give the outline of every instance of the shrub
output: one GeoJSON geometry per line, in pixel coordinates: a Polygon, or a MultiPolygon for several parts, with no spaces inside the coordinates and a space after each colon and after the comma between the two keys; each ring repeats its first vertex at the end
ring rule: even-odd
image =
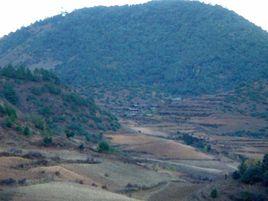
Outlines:
{"type": "Polygon", "coordinates": [[[75,133],[73,131],[67,130],[65,132],[67,138],[70,138],[75,136],[75,133]]]}
{"type": "Polygon", "coordinates": [[[7,115],[14,121],[17,119],[17,114],[15,109],[10,106],[6,105],[5,106],[5,110],[7,115]]]}
{"type": "Polygon", "coordinates": [[[39,114],[43,115],[45,117],[49,117],[52,113],[52,112],[51,108],[47,107],[44,107],[39,110],[39,114]]]}
{"type": "Polygon", "coordinates": [[[235,181],[236,180],[240,179],[241,175],[240,175],[239,171],[235,171],[232,173],[232,177],[235,181]]]}
{"type": "Polygon", "coordinates": [[[211,198],[215,199],[216,198],[218,197],[218,192],[216,188],[212,189],[212,190],[210,194],[211,198]]]}
{"type": "Polygon", "coordinates": [[[6,179],[0,180],[0,185],[12,185],[16,184],[16,180],[12,178],[10,178],[6,179]]]}
{"type": "Polygon", "coordinates": [[[23,128],[19,125],[16,126],[16,131],[21,132],[19,133],[23,133],[23,128]]]}
{"type": "Polygon", "coordinates": [[[80,144],[78,148],[79,148],[80,151],[83,151],[85,148],[84,144],[80,144]]]}
{"type": "Polygon", "coordinates": [[[29,127],[27,126],[25,126],[23,130],[23,134],[26,136],[27,136],[31,135],[31,131],[29,127]]]}
{"type": "Polygon", "coordinates": [[[31,117],[33,123],[36,128],[41,130],[45,130],[46,126],[46,124],[45,120],[41,117],[37,115],[35,115],[31,117]]]}
{"type": "Polygon", "coordinates": [[[244,173],[247,169],[248,167],[246,163],[246,160],[243,160],[241,164],[240,164],[238,168],[239,170],[239,172],[241,175],[244,174],[244,173]]]}
{"type": "Polygon", "coordinates": [[[8,115],[14,122],[17,118],[17,114],[15,109],[14,109],[10,106],[6,104],[0,104],[0,114],[4,115],[8,115]]]}
{"type": "Polygon", "coordinates": [[[51,83],[44,85],[44,88],[50,93],[55,95],[59,95],[61,93],[61,89],[59,88],[55,85],[51,83]]]}
{"type": "Polygon", "coordinates": [[[12,122],[12,119],[8,117],[6,118],[5,118],[4,122],[4,126],[8,128],[11,128],[13,126],[14,122],[13,120],[12,122]]]}
{"type": "Polygon", "coordinates": [[[77,94],[73,93],[69,94],[67,94],[64,96],[64,100],[74,106],[86,106],[88,105],[88,101],[85,99],[81,97],[77,94]]]}
{"type": "Polygon", "coordinates": [[[31,89],[32,94],[37,95],[35,96],[39,96],[44,93],[44,89],[41,87],[35,87],[31,89]]]}
{"type": "Polygon", "coordinates": [[[249,192],[247,191],[243,191],[245,192],[241,192],[239,198],[237,198],[237,200],[242,201],[265,201],[265,197],[264,199],[263,195],[256,193],[249,192]]]}
{"type": "Polygon", "coordinates": [[[75,135],[86,135],[87,133],[85,129],[80,123],[74,122],[72,123],[68,126],[67,131],[68,129],[70,133],[71,132],[75,135]]]}
{"type": "Polygon", "coordinates": [[[92,135],[88,133],[88,134],[85,135],[85,137],[86,141],[90,142],[90,141],[94,140],[93,139],[92,135]]]}
{"type": "Polygon", "coordinates": [[[43,144],[44,146],[48,146],[52,144],[53,142],[52,137],[47,136],[43,138],[43,144]]]}
{"type": "Polygon", "coordinates": [[[109,152],[110,150],[110,145],[107,143],[109,142],[103,141],[99,143],[98,146],[98,152],[102,152],[100,153],[105,152],[109,152]]]}

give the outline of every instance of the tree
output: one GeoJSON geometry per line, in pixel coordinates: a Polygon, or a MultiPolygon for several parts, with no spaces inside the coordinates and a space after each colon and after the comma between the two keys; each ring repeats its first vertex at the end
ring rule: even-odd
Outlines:
{"type": "Polygon", "coordinates": [[[48,146],[52,144],[53,142],[52,137],[48,136],[47,136],[43,138],[43,142],[44,146],[48,146]]]}
{"type": "Polygon", "coordinates": [[[216,198],[218,197],[218,192],[216,188],[212,189],[212,190],[210,194],[211,198],[215,199],[216,198]]]}
{"type": "Polygon", "coordinates": [[[232,177],[235,181],[236,180],[240,179],[241,175],[240,175],[239,171],[234,171],[232,175],[232,177]]]}
{"type": "Polygon", "coordinates": [[[247,169],[248,167],[246,163],[246,160],[243,160],[241,164],[239,165],[238,170],[239,168],[239,173],[241,174],[245,174],[244,173],[247,169]]]}
{"type": "Polygon", "coordinates": [[[4,126],[10,128],[12,127],[13,123],[14,123],[10,117],[7,117],[4,122],[4,126]]]}
{"type": "Polygon", "coordinates": [[[84,144],[80,144],[78,148],[79,148],[80,151],[84,151],[85,147],[84,144]]]}
{"type": "Polygon", "coordinates": [[[246,169],[246,171],[242,174],[241,181],[245,183],[252,184],[262,181],[262,168],[258,165],[254,165],[250,166],[250,167],[246,169]]]}
{"type": "Polygon", "coordinates": [[[16,92],[11,84],[5,84],[3,88],[3,94],[6,100],[7,100],[11,103],[15,105],[18,103],[18,98],[16,92]]]}
{"type": "Polygon", "coordinates": [[[107,143],[109,142],[103,141],[99,143],[98,146],[98,152],[109,152],[110,150],[110,145],[107,143]]]}
{"type": "Polygon", "coordinates": [[[268,169],[268,154],[265,154],[263,158],[262,165],[263,168],[266,172],[268,169]]]}
{"type": "Polygon", "coordinates": [[[27,126],[25,126],[23,130],[23,134],[26,136],[27,136],[31,135],[31,131],[29,127],[27,126]]]}
{"type": "Polygon", "coordinates": [[[67,130],[65,132],[67,138],[70,138],[75,136],[75,133],[73,131],[67,130]]]}
{"type": "Polygon", "coordinates": [[[263,176],[263,184],[264,186],[268,186],[268,171],[266,171],[263,176]]]}
{"type": "Polygon", "coordinates": [[[45,121],[42,117],[37,115],[33,115],[32,117],[32,121],[36,128],[41,130],[45,130],[46,126],[46,122],[45,121]]]}

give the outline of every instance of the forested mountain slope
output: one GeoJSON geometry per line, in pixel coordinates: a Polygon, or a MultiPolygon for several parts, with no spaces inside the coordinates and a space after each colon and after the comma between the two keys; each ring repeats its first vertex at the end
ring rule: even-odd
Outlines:
{"type": "Polygon", "coordinates": [[[106,89],[141,87],[169,93],[193,95],[233,89],[239,84],[267,78],[268,66],[268,33],[233,12],[218,6],[213,6],[191,1],[156,1],[145,4],[130,6],[100,7],[88,8],[77,10],[65,16],[60,15],[41,21],[22,29],[3,38],[0,42],[0,67],[12,63],[22,63],[33,67],[54,68],[63,81],[72,85],[82,87],[93,86],[106,89]]]}
{"type": "Polygon", "coordinates": [[[117,120],[113,115],[100,109],[93,101],[80,96],[74,91],[59,83],[58,77],[46,70],[39,69],[32,72],[24,67],[16,68],[10,66],[0,69],[0,139],[3,140],[2,137],[12,139],[11,134],[17,133],[21,136],[31,137],[36,136],[43,136],[47,143],[51,143],[51,140],[54,136],[79,137],[92,142],[98,142],[102,137],[102,132],[108,130],[115,130],[119,128],[117,120]]]}

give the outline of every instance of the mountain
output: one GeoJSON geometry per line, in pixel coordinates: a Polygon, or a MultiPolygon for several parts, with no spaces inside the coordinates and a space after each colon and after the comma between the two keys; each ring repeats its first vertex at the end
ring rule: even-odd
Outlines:
{"type": "Polygon", "coordinates": [[[119,126],[116,118],[110,114],[100,109],[92,100],[79,96],[76,92],[61,84],[56,76],[47,70],[39,69],[32,72],[29,69],[21,67],[16,68],[11,66],[0,69],[0,133],[5,137],[11,139],[9,135],[16,133],[20,136],[43,136],[45,140],[55,136],[80,137],[92,142],[96,142],[102,138],[101,132],[108,130],[116,130],[119,126]]]}
{"type": "Polygon", "coordinates": [[[268,33],[233,12],[219,6],[213,6],[193,1],[154,1],[141,5],[104,7],[99,7],[80,9],[66,15],[60,15],[41,21],[12,33],[0,40],[0,66],[4,66],[10,63],[19,64],[25,64],[32,68],[53,68],[63,82],[80,87],[89,88],[85,93],[91,93],[93,87],[99,90],[140,89],[146,89],[178,95],[195,95],[220,91],[232,90],[237,86],[245,82],[249,83],[257,80],[268,79],[268,33]]]}

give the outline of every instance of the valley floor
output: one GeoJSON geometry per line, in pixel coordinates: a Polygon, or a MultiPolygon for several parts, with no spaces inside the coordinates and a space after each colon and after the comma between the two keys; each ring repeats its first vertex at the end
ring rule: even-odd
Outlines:
{"type": "MultiPolygon", "coordinates": [[[[254,140],[243,138],[237,138],[210,136],[212,147],[212,152],[206,152],[185,144],[180,140],[171,138],[174,129],[174,125],[145,124],[137,121],[122,120],[123,127],[120,131],[105,134],[117,151],[113,154],[100,154],[89,149],[82,152],[74,148],[68,148],[50,147],[41,149],[34,146],[15,146],[10,142],[0,148],[0,201],[38,201],[53,200],[57,201],[66,200],[84,200],[100,201],[121,200],[175,201],[202,200],[210,200],[209,193],[214,186],[223,183],[232,182],[229,175],[238,167],[238,161],[224,155],[222,151],[222,146],[229,146],[231,151],[238,150],[242,153],[252,155],[253,145],[264,144],[268,141],[254,140]],[[249,142],[246,147],[238,146],[244,142],[249,142]]],[[[265,152],[266,146],[263,146],[265,152]]]]}

